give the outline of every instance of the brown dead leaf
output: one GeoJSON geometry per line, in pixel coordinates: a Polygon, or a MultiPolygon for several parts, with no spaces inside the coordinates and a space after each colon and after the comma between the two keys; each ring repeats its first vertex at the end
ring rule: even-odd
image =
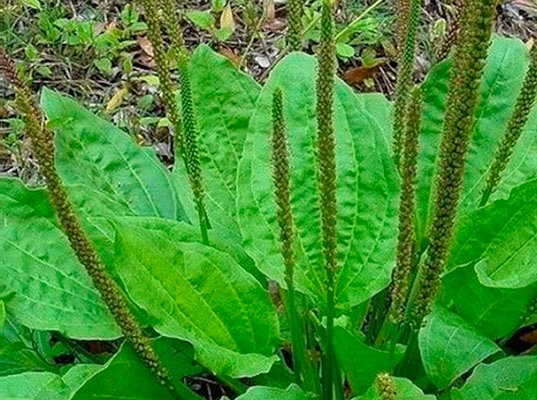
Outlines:
{"type": "Polygon", "coordinates": [[[137,43],[141,49],[140,59],[140,63],[147,67],[152,68],[156,67],[156,63],[154,59],[154,50],[152,45],[149,39],[146,36],[137,38],[137,43]]]}
{"type": "Polygon", "coordinates": [[[137,39],[137,43],[140,47],[145,55],[146,55],[152,58],[154,57],[154,50],[152,45],[150,41],[147,37],[143,36],[145,37],[140,37],[137,39]]]}
{"type": "Polygon", "coordinates": [[[234,32],[235,29],[235,22],[233,14],[233,12],[230,5],[228,4],[223,10],[220,17],[220,27],[223,28],[227,28],[234,32]]]}
{"type": "Polygon", "coordinates": [[[219,48],[218,52],[222,55],[229,59],[235,66],[239,66],[241,62],[241,56],[234,52],[234,51],[227,47],[223,46],[219,48]]]}
{"type": "Polygon", "coordinates": [[[126,88],[121,88],[114,94],[107,104],[106,109],[109,112],[114,110],[121,106],[122,103],[125,97],[128,93],[128,89],[126,88]]]}
{"type": "Polygon", "coordinates": [[[275,7],[274,0],[263,0],[263,5],[267,22],[268,23],[272,22],[275,18],[275,7]]]}
{"type": "Polygon", "coordinates": [[[351,85],[362,83],[364,80],[372,78],[379,69],[380,65],[377,65],[372,67],[364,67],[362,66],[353,68],[346,71],[343,75],[343,80],[351,85]]]}

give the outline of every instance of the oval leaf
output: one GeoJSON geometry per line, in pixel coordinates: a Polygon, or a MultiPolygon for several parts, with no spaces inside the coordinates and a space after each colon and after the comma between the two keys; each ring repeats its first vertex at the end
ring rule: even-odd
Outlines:
{"type": "MultiPolygon", "coordinates": [[[[125,133],[110,123],[96,116],[71,99],[45,88],[42,93],[41,103],[49,121],[55,132],[56,166],[64,184],[74,190],[82,185],[104,193],[110,198],[130,209],[134,215],[155,216],[172,219],[185,220],[186,216],[180,203],[169,173],[152,152],[141,148],[125,133]]],[[[75,197],[82,198],[85,194],[75,197]]]]}
{"type": "Polygon", "coordinates": [[[193,344],[198,361],[216,374],[235,377],[252,376],[268,371],[275,360],[271,355],[277,340],[277,319],[268,295],[255,278],[242,269],[230,255],[199,243],[179,242],[171,229],[145,231],[139,227],[135,230],[127,224],[117,222],[117,227],[115,268],[132,300],[148,314],[155,329],[164,336],[186,340],[193,344]]]}
{"type": "Polygon", "coordinates": [[[81,339],[116,339],[120,333],[109,312],[82,265],[78,261],[65,236],[56,224],[54,213],[50,206],[45,192],[41,190],[28,190],[20,181],[13,179],[0,179],[0,247],[2,254],[0,261],[0,288],[8,295],[4,300],[8,311],[21,323],[33,329],[58,331],[69,337],[81,339]]]}
{"type": "Polygon", "coordinates": [[[436,306],[426,319],[425,324],[419,331],[419,347],[423,364],[426,372],[431,381],[440,389],[446,388],[457,378],[483,360],[501,350],[495,343],[481,334],[473,327],[461,318],[440,306],[436,306]]]}
{"type": "Polygon", "coordinates": [[[455,389],[452,395],[454,400],[532,400],[537,398],[537,356],[524,356],[522,357],[511,357],[499,360],[489,365],[479,365],[475,370],[464,386],[460,389],[455,389]]]}
{"type": "MultiPolygon", "coordinates": [[[[292,210],[295,218],[297,266],[296,283],[300,290],[315,294],[323,300],[325,274],[322,267],[322,256],[319,242],[321,237],[316,176],[317,170],[315,158],[316,148],[315,87],[316,65],[314,58],[296,52],[282,60],[273,71],[260,96],[255,113],[252,118],[242,160],[239,165],[238,190],[238,206],[239,222],[246,248],[257,262],[258,268],[270,278],[282,284],[284,271],[280,250],[273,185],[271,177],[271,154],[269,143],[272,128],[271,115],[271,99],[276,86],[284,91],[284,109],[289,135],[291,159],[292,210]]],[[[339,261],[340,269],[337,293],[340,306],[351,307],[364,301],[388,285],[392,268],[396,233],[396,210],[398,186],[394,166],[388,151],[387,140],[381,127],[367,112],[349,87],[339,80],[336,87],[335,114],[336,148],[338,183],[337,195],[338,203],[339,261]]]]}

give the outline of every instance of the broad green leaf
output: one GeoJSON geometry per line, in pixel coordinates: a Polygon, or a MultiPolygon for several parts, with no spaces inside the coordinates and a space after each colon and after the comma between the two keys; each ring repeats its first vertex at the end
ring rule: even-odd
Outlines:
{"type": "Polygon", "coordinates": [[[297,385],[293,384],[286,389],[281,389],[269,387],[265,387],[259,386],[249,388],[246,393],[236,398],[236,400],[265,400],[269,399],[274,400],[307,400],[308,398],[306,395],[297,385]]]}
{"type": "MultiPolygon", "coordinates": [[[[405,378],[393,377],[393,380],[397,395],[396,400],[433,400],[437,398],[433,395],[428,395],[424,394],[422,390],[416,386],[409,380],[405,378]]],[[[355,400],[385,400],[374,383],[364,395],[354,399],[355,400]]]]}
{"type": "MultiPolygon", "coordinates": [[[[87,364],[79,364],[72,367],[62,376],[43,387],[36,400],[128,399],[135,400],[158,400],[173,399],[168,390],[157,382],[152,374],[136,354],[130,344],[124,343],[119,350],[105,365],[87,364]]],[[[192,360],[193,348],[187,343],[165,338],[159,338],[152,341],[158,355],[174,379],[182,379],[186,376],[202,373],[201,368],[194,365],[192,360]]]]}
{"type": "Polygon", "coordinates": [[[57,379],[52,380],[39,391],[38,395],[35,396],[35,400],[71,400],[75,392],[96,374],[104,368],[102,365],[92,364],[78,364],[73,366],[62,376],[58,375],[57,379]]]}
{"type": "Polygon", "coordinates": [[[534,400],[537,396],[537,356],[520,356],[505,358],[497,361],[489,365],[479,365],[475,370],[464,386],[460,389],[455,389],[452,395],[453,400],[534,400]]]}
{"type": "Polygon", "coordinates": [[[383,93],[358,93],[356,95],[358,102],[360,102],[367,113],[371,115],[379,128],[387,139],[388,143],[391,143],[393,134],[392,111],[392,105],[383,93]]]}
{"type": "MultiPolygon", "coordinates": [[[[464,186],[461,201],[461,212],[465,212],[476,208],[480,201],[485,178],[499,141],[505,131],[521,86],[528,63],[527,51],[521,40],[502,37],[496,37],[491,46],[480,88],[480,100],[476,112],[476,122],[467,159],[464,186]]],[[[443,128],[443,120],[447,97],[451,64],[451,60],[447,60],[432,69],[423,85],[424,119],[422,130],[420,159],[418,163],[418,203],[420,207],[418,211],[420,239],[426,238],[427,218],[431,210],[432,192],[432,184],[434,180],[438,150],[443,128]]],[[[527,178],[517,183],[524,182],[527,178]]]]}
{"type": "Polygon", "coordinates": [[[199,243],[180,242],[174,233],[167,230],[155,231],[134,230],[117,222],[115,267],[131,299],[149,315],[150,321],[157,331],[165,336],[186,340],[194,345],[197,360],[218,375],[235,377],[252,376],[268,371],[275,360],[271,354],[276,343],[278,326],[276,316],[268,295],[255,278],[242,269],[230,255],[199,243]]]}
{"type": "Polygon", "coordinates": [[[120,332],[84,269],[78,262],[65,237],[56,224],[55,218],[44,191],[27,189],[21,182],[15,179],[0,179],[0,247],[2,254],[0,261],[0,291],[7,294],[4,300],[8,313],[15,316],[18,321],[32,329],[58,331],[69,337],[80,339],[108,339],[117,338],[120,332]]]}
{"type": "MultiPolygon", "coordinates": [[[[250,119],[260,92],[260,87],[251,77],[241,72],[225,57],[214,52],[210,47],[202,45],[196,49],[192,57],[192,81],[193,99],[200,131],[199,142],[201,163],[207,198],[208,214],[213,228],[240,242],[240,237],[235,214],[237,166],[242,153],[250,119]]],[[[191,221],[197,221],[197,217],[187,175],[181,158],[177,158],[174,173],[177,188],[191,221]]]]}
{"type": "Polygon", "coordinates": [[[484,208],[479,209],[467,215],[461,219],[457,237],[453,246],[450,262],[451,267],[472,263],[476,263],[475,268],[481,283],[487,286],[516,289],[528,286],[537,282],[537,271],[534,267],[537,250],[537,180],[533,180],[513,189],[509,198],[505,200],[499,200],[484,208]]]}
{"type": "Polygon", "coordinates": [[[210,11],[204,11],[192,10],[185,13],[186,18],[199,27],[203,29],[209,29],[214,27],[215,21],[213,16],[210,11]]]}
{"type": "Polygon", "coordinates": [[[0,336],[0,376],[16,374],[31,371],[51,371],[53,368],[41,359],[35,350],[28,348],[24,343],[18,342],[12,342],[0,336]]]}
{"type": "MultiPolygon", "coordinates": [[[[118,353],[111,359],[103,367],[84,379],[83,382],[69,399],[76,400],[115,399],[144,400],[158,400],[175,399],[168,390],[156,381],[154,376],[140,360],[130,345],[124,344],[118,353]]],[[[189,360],[180,354],[181,351],[193,352],[183,344],[167,339],[160,338],[155,343],[157,354],[166,358],[161,359],[169,369],[173,379],[181,379],[185,376],[201,372],[189,360]]]]}
{"type": "Polygon", "coordinates": [[[529,309],[537,297],[537,284],[519,289],[512,289],[490,288],[480,284],[472,265],[455,269],[446,275],[443,279],[439,303],[456,313],[474,326],[480,332],[490,339],[509,338],[521,325],[533,323],[531,319],[526,321],[525,317],[534,317],[529,314],[529,309]]]}
{"type": "MultiPolygon", "coordinates": [[[[323,298],[325,275],[322,265],[320,222],[316,176],[317,170],[315,158],[316,146],[315,89],[316,65],[315,58],[294,52],[276,66],[262,91],[250,123],[250,129],[239,168],[238,185],[238,211],[240,228],[244,238],[245,247],[256,261],[258,268],[269,277],[282,284],[284,271],[278,238],[278,229],[271,174],[271,154],[269,142],[272,128],[271,115],[272,94],[278,86],[284,91],[284,111],[289,134],[292,178],[292,209],[295,219],[297,267],[296,274],[296,288],[323,298]]],[[[396,229],[397,180],[382,122],[378,123],[364,108],[364,102],[360,101],[349,87],[339,80],[336,87],[335,114],[337,173],[338,177],[338,244],[340,269],[337,291],[339,306],[350,307],[361,303],[388,285],[393,264],[396,229]]]]}
{"type": "MultiPolygon", "coordinates": [[[[86,186],[95,191],[100,191],[112,200],[129,209],[134,215],[155,216],[171,219],[185,220],[185,216],[182,206],[175,191],[170,174],[155,156],[154,152],[141,148],[124,132],[88,111],[71,99],[44,88],[40,102],[55,133],[56,165],[63,182],[73,191],[82,186],[86,186]]],[[[82,198],[85,194],[73,197],[82,198]]]]}
{"type": "Polygon", "coordinates": [[[42,389],[53,381],[59,379],[58,375],[48,372],[25,372],[25,373],[0,377],[0,399],[7,400],[35,400],[42,389]]]}
{"type": "Polygon", "coordinates": [[[501,350],[495,343],[481,334],[463,319],[440,306],[436,306],[426,319],[425,324],[419,331],[419,345],[422,361],[426,372],[429,378],[439,389],[443,389],[450,385],[457,378],[485,359],[501,350]]]}
{"type": "Polygon", "coordinates": [[[374,381],[378,373],[385,372],[391,372],[395,366],[400,362],[404,353],[404,349],[400,346],[397,346],[392,356],[389,352],[371,347],[365,343],[363,338],[355,335],[346,330],[342,327],[336,326],[334,330],[334,346],[339,365],[346,374],[354,393],[359,394],[364,393],[374,381]]]}
{"type": "MultiPolygon", "coordinates": [[[[111,233],[106,239],[106,246],[113,247],[115,239],[115,231],[114,224],[117,223],[126,226],[135,231],[140,230],[157,236],[162,234],[162,232],[166,232],[168,236],[173,237],[176,241],[192,243],[198,242],[203,243],[198,228],[183,222],[174,221],[157,218],[147,217],[119,217],[114,219],[95,218],[93,222],[103,230],[111,233]]],[[[262,285],[266,285],[266,280],[262,274],[258,271],[253,260],[245,252],[240,245],[219,232],[214,230],[209,230],[209,236],[211,247],[232,256],[237,263],[245,270],[252,275],[257,278],[262,285]]]]}

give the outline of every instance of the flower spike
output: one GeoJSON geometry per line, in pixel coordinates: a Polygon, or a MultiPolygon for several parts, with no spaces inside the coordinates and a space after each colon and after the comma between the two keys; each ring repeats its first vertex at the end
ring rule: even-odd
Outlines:
{"type": "MultiPolygon", "coordinates": [[[[395,97],[394,106],[394,114],[393,129],[394,133],[393,146],[394,158],[397,167],[400,167],[402,149],[404,142],[406,115],[408,104],[412,86],[412,77],[414,69],[418,30],[420,21],[421,5],[421,0],[400,0],[401,13],[399,29],[404,30],[404,37],[401,38],[398,61],[398,72],[395,97]]],[[[400,31],[399,35],[403,34],[400,31]]]]}
{"type": "Polygon", "coordinates": [[[444,129],[438,162],[438,174],[435,184],[435,196],[432,221],[429,231],[429,245],[424,263],[421,267],[411,298],[408,311],[409,321],[414,329],[418,329],[436,297],[441,277],[448,254],[457,218],[457,211],[465,168],[465,160],[468,150],[479,96],[478,92],[485,64],[492,31],[492,24],[498,0],[469,0],[465,7],[459,41],[455,51],[444,123],[444,129]]]}
{"type": "Polygon", "coordinates": [[[491,195],[496,189],[500,182],[501,176],[508,165],[515,148],[527,122],[531,111],[535,103],[537,92],[537,47],[535,44],[530,52],[531,58],[531,62],[518,98],[506,132],[501,141],[495,155],[487,177],[486,183],[481,202],[481,206],[485,205],[491,195]]]}

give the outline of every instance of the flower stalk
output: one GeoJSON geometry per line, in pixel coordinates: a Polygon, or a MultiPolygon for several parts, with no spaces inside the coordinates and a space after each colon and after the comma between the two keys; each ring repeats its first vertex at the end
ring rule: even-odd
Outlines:
{"type": "Polygon", "coordinates": [[[400,39],[400,45],[398,63],[399,62],[394,105],[394,113],[393,128],[394,134],[393,145],[394,159],[398,167],[400,167],[405,130],[406,114],[410,95],[413,84],[412,79],[415,63],[415,56],[417,44],[418,29],[420,24],[421,0],[400,0],[399,4],[401,14],[398,29],[400,29],[399,35],[404,35],[400,39]]]}
{"type": "Polygon", "coordinates": [[[272,175],[275,191],[275,200],[277,208],[276,216],[280,231],[280,240],[285,269],[285,281],[287,288],[285,299],[285,306],[291,332],[293,366],[297,385],[311,386],[311,374],[308,374],[309,368],[304,337],[295,299],[296,295],[294,284],[294,274],[295,264],[293,246],[294,237],[293,232],[293,218],[291,206],[290,165],[287,132],[284,116],[283,91],[278,87],[273,94],[272,114],[273,128],[271,144],[272,148],[272,175]]]}
{"type": "Polygon", "coordinates": [[[334,373],[336,366],[333,342],[333,335],[335,312],[335,286],[338,269],[337,260],[337,229],[336,176],[334,117],[334,96],[336,65],[335,51],[333,7],[330,0],[324,0],[322,7],[320,48],[318,57],[319,63],[317,83],[317,100],[316,111],[318,128],[317,137],[318,179],[321,219],[322,245],[326,275],[326,314],[327,319],[326,332],[326,354],[323,361],[323,399],[328,400],[333,399],[334,379],[334,373]]]}
{"type": "Polygon", "coordinates": [[[484,206],[499,185],[502,174],[508,166],[516,146],[527,123],[531,111],[535,103],[537,92],[537,46],[534,45],[530,52],[531,62],[513,112],[506,131],[502,139],[496,152],[486,180],[486,184],[484,188],[480,205],[484,206]]]}
{"type": "Polygon", "coordinates": [[[436,63],[440,62],[449,56],[449,54],[454,46],[456,44],[460,29],[461,20],[463,12],[465,0],[452,0],[453,11],[453,15],[452,20],[449,26],[447,31],[442,39],[434,58],[436,63]]]}
{"type": "Polygon", "coordinates": [[[288,37],[289,46],[291,51],[300,51],[302,48],[302,16],[303,6],[301,0],[287,0],[288,14],[288,22],[289,26],[288,37]]]}
{"type": "Polygon", "coordinates": [[[415,88],[412,93],[408,109],[406,123],[406,132],[404,137],[403,156],[401,167],[402,186],[399,209],[399,232],[396,256],[396,266],[394,270],[390,292],[391,307],[388,316],[388,322],[395,325],[401,324],[404,320],[404,314],[411,278],[414,259],[415,231],[414,216],[416,199],[417,161],[419,149],[419,139],[421,124],[422,97],[420,88],[415,88]]]}
{"type": "Polygon", "coordinates": [[[456,222],[458,206],[465,168],[465,162],[475,118],[474,116],[479,97],[478,91],[484,68],[491,35],[497,0],[468,0],[463,17],[459,41],[455,51],[444,123],[444,129],[440,149],[435,187],[435,196],[432,221],[429,232],[429,245],[424,263],[421,265],[417,280],[413,288],[408,310],[408,318],[413,329],[418,329],[436,297],[447,257],[456,222]]]}
{"type": "Polygon", "coordinates": [[[376,387],[381,400],[397,400],[397,394],[394,383],[393,379],[388,373],[382,373],[377,375],[376,383],[376,387]]]}
{"type": "Polygon", "coordinates": [[[198,141],[199,131],[195,117],[190,76],[190,62],[178,21],[175,9],[171,0],[142,0],[146,13],[149,37],[154,49],[157,71],[161,84],[166,111],[172,124],[175,128],[176,137],[175,153],[182,157],[188,176],[198,217],[202,240],[206,245],[209,241],[208,232],[210,225],[205,203],[205,193],[199,155],[198,141]],[[160,20],[159,9],[162,5],[165,27],[171,38],[173,55],[177,62],[179,74],[182,118],[181,119],[175,95],[175,90],[171,76],[162,33],[163,27],[160,20]]]}
{"type": "Polygon", "coordinates": [[[169,373],[162,364],[150,342],[149,337],[145,335],[141,327],[130,310],[118,286],[108,273],[105,266],[85,233],[56,171],[55,166],[53,135],[46,125],[44,116],[29,88],[18,75],[12,62],[0,47],[0,72],[3,72],[16,91],[16,103],[25,120],[27,133],[30,138],[34,152],[42,174],[46,180],[48,197],[58,217],[61,227],[67,238],[79,261],[85,268],[92,281],[125,337],[132,345],[137,354],[153,374],[160,384],[166,386],[175,397],[183,399],[200,399],[189,388],[180,381],[172,380],[169,373]]]}

